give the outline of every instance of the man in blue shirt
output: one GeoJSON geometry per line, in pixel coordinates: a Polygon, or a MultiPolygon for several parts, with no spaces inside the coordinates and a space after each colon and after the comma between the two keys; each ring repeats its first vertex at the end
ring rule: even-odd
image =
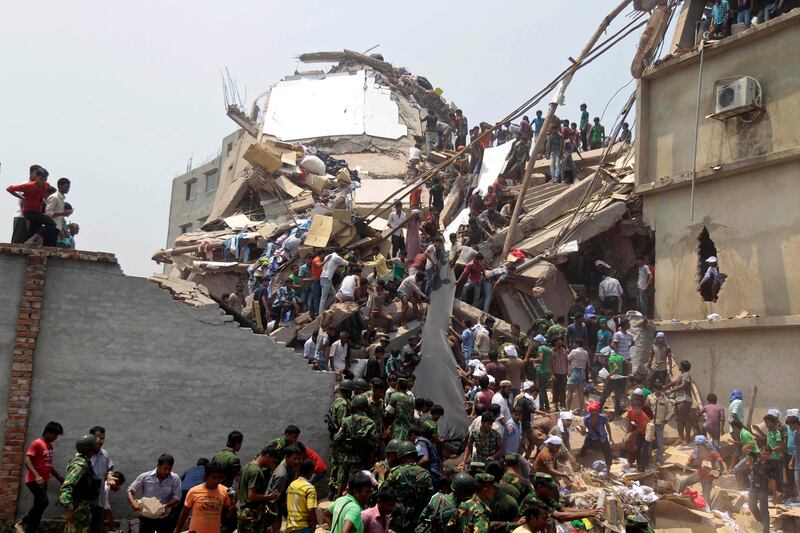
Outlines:
{"type": "Polygon", "coordinates": [[[709,38],[723,38],[730,35],[730,30],[732,14],[728,0],[716,0],[712,8],[712,21],[709,32],[709,38]]]}
{"type": "Polygon", "coordinates": [[[535,138],[538,138],[545,120],[542,115],[542,111],[537,109],[536,114],[536,118],[532,122],[534,128],[535,138]]]}
{"type": "Polygon", "coordinates": [[[461,343],[464,367],[466,367],[467,362],[471,357],[474,350],[475,334],[473,330],[474,323],[471,319],[464,320],[464,329],[461,335],[461,343]]]}

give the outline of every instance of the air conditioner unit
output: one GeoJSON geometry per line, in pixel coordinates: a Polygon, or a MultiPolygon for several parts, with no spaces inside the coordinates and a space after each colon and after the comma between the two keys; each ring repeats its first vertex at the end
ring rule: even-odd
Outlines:
{"type": "Polygon", "coordinates": [[[760,109],[761,105],[761,92],[759,82],[752,77],[746,76],[741,77],[726,81],[717,85],[716,90],[716,97],[714,118],[723,119],[760,109]]]}

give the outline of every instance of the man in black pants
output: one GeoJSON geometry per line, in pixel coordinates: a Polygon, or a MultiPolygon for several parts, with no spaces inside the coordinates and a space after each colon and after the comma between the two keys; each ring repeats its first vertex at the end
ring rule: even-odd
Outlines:
{"type": "Polygon", "coordinates": [[[47,484],[51,474],[60,484],[64,481],[63,477],[52,468],[53,458],[53,443],[64,432],[61,424],[54,422],[49,422],[44,429],[42,437],[33,441],[28,448],[24,462],[27,470],[25,478],[25,484],[33,495],[34,499],[33,505],[25,517],[16,525],[17,531],[22,529],[26,533],[35,533],[39,526],[42,515],[49,504],[47,493],[47,484]]]}
{"type": "Polygon", "coordinates": [[[23,217],[29,222],[29,235],[39,234],[42,238],[44,246],[55,247],[58,235],[58,230],[53,219],[43,213],[42,206],[49,194],[50,187],[47,181],[48,172],[42,168],[38,168],[33,171],[33,180],[19,185],[12,185],[7,187],[7,191],[14,196],[22,200],[22,207],[23,217]]]}

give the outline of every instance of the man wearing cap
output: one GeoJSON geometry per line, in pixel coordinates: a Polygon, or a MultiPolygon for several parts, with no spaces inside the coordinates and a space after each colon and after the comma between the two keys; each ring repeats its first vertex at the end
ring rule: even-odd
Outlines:
{"type": "Polygon", "coordinates": [[[241,471],[238,488],[237,517],[237,530],[241,533],[263,533],[266,529],[266,504],[275,501],[280,495],[276,492],[267,494],[268,478],[281,461],[281,454],[276,443],[270,443],[262,448],[258,456],[246,465],[241,471]]]}
{"type": "Polygon", "coordinates": [[[439,492],[433,496],[421,515],[415,533],[444,533],[456,512],[459,505],[472,497],[475,491],[475,480],[471,475],[462,472],[455,475],[450,486],[452,492],[447,494],[443,492],[439,492]]]}
{"type": "Polygon", "coordinates": [[[589,509],[567,508],[563,507],[559,501],[559,485],[553,477],[547,474],[537,472],[534,476],[532,484],[534,490],[526,496],[520,506],[520,511],[523,512],[526,506],[532,503],[541,503],[547,507],[549,516],[547,531],[556,531],[555,522],[568,522],[574,520],[583,520],[584,518],[595,519],[599,517],[603,511],[602,509],[589,509]]]}
{"type": "Polygon", "coordinates": [[[413,422],[413,416],[415,408],[415,404],[414,399],[407,394],[408,390],[409,380],[405,377],[400,377],[397,381],[398,390],[390,395],[386,403],[385,412],[389,417],[391,421],[392,431],[392,438],[403,441],[407,439],[408,430],[413,422]]]}
{"type": "Polygon", "coordinates": [[[550,404],[548,396],[552,374],[552,351],[547,345],[546,338],[540,334],[533,338],[533,344],[537,354],[533,357],[526,354],[525,363],[531,362],[535,364],[537,384],[540,396],[540,408],[546,412],[550,411],[550,404]]]}
{"type": "Polygon", "coordinates": [[[499,419],[501,424],[504,426],[511,420],[511,382],[507,380],[502,380],[500,383],[500,389],[492,396],[492,404],[499,405],[500,407],[500,414],[499,419]]]}
{"type": "Polygon", "coordinates": [[[610,472],[613,459],[611,447],[613,443],[608,417],[602,411],[602,406],[600,402],[595,401],[588,403],[587,411],[583,419],[586,432],[584,442],[578,456],[583,458],[590,448],[600,447],[603,453],[607,469],[610,472]]]}
{"type": "Polygon", "coordinates": [[[375,463],[370,472],[379,483],[385,480],[386,476],[390,470],[399,465],[398,452],[401,441],[392,438],[386,445],[385,453],[387,457],[383,460],[375,463]]]}
{"type": "Polygon", "coordinates": [[[67,525],[66,533],[87,533],[91,524],[91,505],[98,497],[101,481],[95,477],[91,463],[91,457],[97,454],[100,448],[100,440],[97,436],[89,434],[84,436],[77,440],[75,445],[77,454],[68,464],[59,495],[59,503],[64,506],[67,525]]]}
{"type": "Polygon", "coordinates": [[[544,445],[537,455],[533,465],[533,471],[539,473],[539,472],[548,474],[554,478],[563,478],[569,480],[570,478],[569,474],[558,471],[558,461],[557,456],[563,445],[563,438],[556,436],[550,436],[545,440],[544,445]]]}
{"type": "Polygon", "coordinates": [[[684,471],[687,471],[690,467],[695,466],[696,468],[695,472],[681,481],[678,488],[678,492],[682,493],[685,488],[699,482],[701,485],[703,494],[707,501],[711,501],[711,491],[713,480],[720,475],[726,474],[728,469],[724,461],[717,451],[704,435],[696,435],[694,441],[694,450],[684,466],[684,471]]]}
{"type": "Polygon", "coordinates": [[[575,418],[571,411],[563,411],[559,413],[559,417],[557,422],[549,432],[548,436],[556,436],[562,439],[563,442],[562,447],[559,453],[564,453],[573,465],[577,465],[577,462],[571,453],[570,448],[571,427],[575,418]]]}
{"type": "Polygon", "coordinates": [[[703,276],[699,284],[698,290],[705,301],[711,301],[716,302],[723,278],[719,271],[717,258],[715,256],[711,256],[704,261],[707,267],[703,276]]]}
{"type": "Polygon", "coordinates": [[[388,474],[384,485],[393,488],[397,496],[397,503],[390,524],[394,531],[412,531],[418,518],[434,492],[432,478],[428,472],[416,464],[417,458],[417,450],[414,444],[406,440],[400,443],[398,447],[398,457],[400,465],[392,469],[388,474]]]}
{"type": "Polygon", "coordinates": [[[332,461],[339,465],[336,484],[341,492],[344,488],[351,475],[361,470],[367,469],[372,462],[373,455],[378,443],[379,438],[374,421],[365,415],[370,403],[364,395],[359,395],[352,398],[351,409],[352,414],[344,419],[332,443],[333,454],[332,461]]]}
{"type": "Polygon", "coordinates": [[[505,357],[498,361],[506,368],[506,378],[511,382],[512,394],[515,398],[519,394],[524,376],[524,363],[519,357],[518,351],[516,346],[510,343],[502,345],[501,349],[505,357]]]}
{"type": "Polygon", "coordinates": [[[447,530],[472,533],[489,533],[491,529],[491,509],[490,502],[494,501],[495,489],[495,477],[486,473],[480,473],[475,476],[475,481],[477,488],[475,495],[470,499],[460,504],[447,530]]]}
{"type": "Polygon", "coordinates": [[[521,499],[526,497],[532,490],[532,485],[527,479],[523,478],[520,472],[520,455],[516,453],[508,453],[504,458],[505,473],[503,475],[501,482],[513,486],[520,494],[521,499]]]}
{"type": "Polygon", "coordinates": [[[339,428],[344,418],[350,414],[350,409],[349,404],[355,388],[352,380],[345,379],[340,382],[338,387],[340,396],[335,399],[326,418],[331,440],[339,428]]]}

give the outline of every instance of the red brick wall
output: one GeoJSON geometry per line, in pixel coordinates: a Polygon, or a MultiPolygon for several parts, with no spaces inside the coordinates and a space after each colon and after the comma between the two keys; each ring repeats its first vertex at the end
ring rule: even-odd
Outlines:
{"type": "Polygon", "coordinates": [[[0,244],[0,254],[27,256],[24,284],[20,289],[23,293],[17,320],[17,335],[12,356],[6,427],[0,466],[0,520],[12,520],[15,516],[23,464],[33,377],[33,365],[45,292],[47,258],[56,258],[83,261],[117,263],[113,254],[49,248],[38,248],[21,245],[0,244]]]}

